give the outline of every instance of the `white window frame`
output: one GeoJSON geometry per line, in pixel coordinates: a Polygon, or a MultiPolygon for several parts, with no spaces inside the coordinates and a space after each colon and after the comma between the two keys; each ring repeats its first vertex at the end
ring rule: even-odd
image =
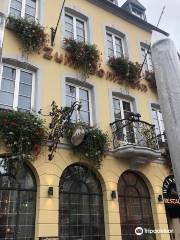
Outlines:
{"type": "MultiPolygon", "coordinates": [[[[141,46],[141,52],[142,60],[142,64],[143,64],[145,59],[144,58],[143,54],[142,53],[142,48],[145,52],[147,66],[147,70],[151,72],[152,70],[153,72],[152,58],[150,50],[149,52],[148,49],[145,47],[141,46]],[[151,63],[148,57],[150,54],[151,58],[151,63]]],[[[143,71],[146,71],[145,67],[143,65],[143,71]]]]}
{"type": "MultiPolygon", "coordinates": [[[[123,101],[126,102],[130,103],[130,107],[132,112],[133,110],[133,106],[132,101],[122,98],[117,97],[113,95],[113,99],[119,100],[120,102],[120,107],[122,118],[123,119],[125,119],[123,105],[123,101]]],[[[113,107],[113,115],[114,113],[114,105],[113,107]]],[[[115,121],[115,116],[114,119],[115,121]]]]}
{"type": "Polygon", "coordinates": [[[160,109],[160,108],[152,106],[151,107],[152,112],[155,111],[156,111],[157,115],[156,113],[158,122],[159,129],[161,136],[162,142],[165,142],[166,140],[164,134],[165,128],[164,127],[164,123],[162,126],[162,121],[160,115],[160,113],[162,117],[162,113],[160,109]]]}
{"type": "MultiPolygon", "coordinates": [[[[117,56],[116,46],[115,39],[118,38],[121,40],[122,45],[122,49],[123,53],[122,51],[122,57],[125,57],[125,49],[124,42],[124,38],[120,36],[109,31],[106,31],[106,39],[107,53],[108,54],[107,38],[107,36],[108,34],[112,36],[113,44],[113,49],[115,59],[117,56]]],[[[109,56],[108,57],[109,59],[109,56]]]]}
{"type": "MultiPolygon", "coordinates": [[[[88,92],[88,94],[89,100],[88,98],[89,104],[90,122],[89,121],[90,126],[93,126],[92,110],[92,102],[91,95],[92,93],[90,89],[83,87],[79,85],[77,85],[67,81],[65,84],[65,86],[68,85],[74,87],[75,87],[76,91],[76,101],[80,103],[79,94],[79,89],[82,89],[88,92]]],[[[79,112],[76,108],[75,110],[76,112],[76,120],[77,122],[82,120],[80,118],[79,112]]]]}
{"type": "Polygon", "coordinates": [[[21,71],[26,72],[32,74],[32,83],[31,100],[31,106],[30,110],[35,109],[35,73],[31,71],[21,68],[16,67],[12,65],[6,64],[4,64],[0,66],[1,67],[0,76],[0,89],[1,91],[1,87],[3,72],[3,68],[6,67],[12,68],[16,70],[15,84],[14,91],[14,96],[12,109],[17,111],[18,109],[18,103],[19,93],[20,77],[20,73],[21,71]]]}
{"type": "Polygon", "coordinates": [[[143,11],[139,10],[140,9],[134,6],[132,6],[132,14],[144,20],[144,14],[143,11]],[[136,13],[135,11],[139,11],[140,14],[136,13]],[[134,11],[134,10],[136,10],[134,11]]]}
{"type": "MultiPolygon", "coordinates": [[[[73,39],[76,40],[77,40],[77,32],[76,27],[77,23],[76,25],[77,20],[78,20],[84,23],[84,29],[85,39],[85,43],[89,42],[88,41],[88,39],[87,35],[88,37],[87,30],[87,21],[81,18],[74,16],[76,15],[70,14],[71,13],[65,11],[65,18],[66,16],[66,15],[72,17],[73,19],[73,39]]],[[[65,33],[64,31],[64,35],[65,37],[65,33]]],[[[65,25],[65,20],[64,23],[65,25]]],[[[64,30],[65,32],[65,29],[64,30]]]]}
{"type": "Polygon", "coordinates": [[[118,1],[116,0],[107,0],[110,2],[118,6],[118,1]]]}
{"type": "MultiPolygon", "coordinates": [[[[120,101],[120,108],[122,119],[121,117],[122,120],[125,119],[123,105],[123,101],[130,103],[130,108],[132,113],[133,109],[133,105],[132,101],[122,98],[117,97],[113,95],[112,98],[113,96],[113,101],[115,99],[120,101]]],[[[126,129],[124,126],[123,133],[125,137],[126,135],[126,129]]],[[[113,115],[114,121],[116,121],[114,113],[114,104],[113,106],[113,115]]],[[[129,142],[123,141],[127,143],[129,142]]]]}
{"type": "MultiPolygon", "coordinates": [[[[21,16],[21,18],[25,18],[25,14],[26,2],[28,0],[22,0],[21,16]]],[[[33,20],[37,21],[39,16],[38,17],[39,7],[39,1],[41,0],[36,0],[36,8],[35,19],[33,20]]],[[[11,1],[12,0],[10,0],[9,7],[9,12],[8,10],[10,16],[11,1]]]]}

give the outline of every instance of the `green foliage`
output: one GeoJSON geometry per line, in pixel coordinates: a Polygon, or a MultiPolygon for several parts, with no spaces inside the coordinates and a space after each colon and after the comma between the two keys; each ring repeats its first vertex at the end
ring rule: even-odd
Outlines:
{"type": "Polygon", "coordinates": [[[24,52],[28,53],[37,52],[43,47],[44,47],[47,42],[47,34],[45,34],[44,29],[40,24],[35,22],[36,21],[29,21],[26,19],[20,18],[16,18],[12,16],[11,16],[8,18],[8,22],[11,27],[11,28],[17,35],[20,39],[21,40],[24,52]]]}
{"type": "Polygon", "coordinates": [[[139,75],[140,69],[140,65],[138,63],[134,63],[126,59],[121,57],[117,58],[111,57],[108,62],[109,65],[116,74],[118,76],[124,81],[127,83],[132,84],[130,83],[135,83],[139,80],[140,74],[139,75]]]}
{"type": "Polygon", "coordinates": [[[157,91],[157,87],[156,83],[155,74],[153,71],[146,71],[145,74],[145,78],[148,82],[149,86],[152,90],[157,91]]]}
{"type": "Polygon", "coordinates": [[[41,147],[46,137],[46,131],[43,125],[43,121],[36,116],[28,112],[23,112],[3,110],[1,108],[0,113],[0,135],[1,141],[4,141],[5,145],[10,151],[13,156],[18,156],[23,159],[32,158],[36,156],[40,153],[41,147]]]}
{"type": "Polygon", "coordinates": [[[74,68],[79,69],[81,70],[85,77],[87,77],[91,74],[95,74],[95,73],[100,65],[99,63],[100,61],[100,54],[96,46],[97,45],[93,45],[87,44],[83,42],[77,41],[73,39],[65,39],[64,42],[65,48],[68,53],[69,53],[70,59],[74,67],[74,68]]]}
{"type": "Polygon", "coordinates": [[[83,142],[78,146],[73,146],[74,153],[78,155],[81,159],[87,161],[93,165],[95,167],[99,169],[101,165],[101,163],[105,154],[105,152],[108,148],[109,143],[108,136],[107,134],[102,132],[99,128],[92,127],[92,128],[84,124],[74,124],[70,123],[66,131],[66,137],[69,141],[70,142],[74,131],[77,126],[80,125],[84,127],[85,131],[85,136],[83,142]]]}

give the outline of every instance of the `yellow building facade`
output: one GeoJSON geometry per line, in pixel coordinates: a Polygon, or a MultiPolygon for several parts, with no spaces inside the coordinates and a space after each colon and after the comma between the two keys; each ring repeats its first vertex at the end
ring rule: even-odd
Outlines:
{"type": "MultiPolygon", "coordinates": [[[[68,97],[67,91],[76,91],[76,96],[74,100],[78,100],[77,96],[84,93],[88,98],[89,109],[83,116],[91,126],[96,126],[108,133],[111,142],[110,147],[103,159],[101,168],[97,170],[87,162],[83,162],[79,165],[80,159],[74,154],[70,145],[66,143],[60,143],[52,161],[48,161],[48,147],[44,146],[39,156],[35,159],[26,163],[34,174],[36,187],[35,202],[36,206],[35,210],[34,237],[10,238],[11,239],[102,239],[110,240],[139,239],[136,235],[128,235],[128,231],[132,232],[136,230],[128,230],[128,225],[135,228],[144,221],[141,217],[150,222],[144,222],[144,226],[150,226],[154,229],[160,229],[169,230],[164,202],[158,200],[158,196],[162,194],[163,183],[166,177],[171,173],[160,154],[159,150],[127,143],[121,147],[115,149],[112,143],[113,137],[110,124],[115,121],[115,110],[126,113],[123,107],[127,102],[131,112],[139,113],[142,121],[153,124],[153,109],[157,107],[157,113],[159,109],[157,93],[150,88],[147,81],[142,78],[141,82],[147,86],[147,91],[120,84],[115,80],[107,78],[107,73],[111,71],[107,63],[109,54],[118,55],[121,51],[130,61],[142,63],[143,51],[147,53],[151,38],[152,30],[157,29],[137,15],[130,13],[114,4],[113,1],[91,0],[66,0],[57,30],[54,46],[48,43],[51,58],[47,59],[45,55],[48,50],[41,50],[38,54],[34,53],[27,55],[22,53],[22,46],[20,40],[12,30],[6,27],[4,35],[4,40],[2,56],[3,61],[1,75],[3,80],[3,69],[7,67],[15,69],[16,77],[24,71],[32,76],[32,84],[31,105],[37,113],[41,108],[45,114],[50,111],[52,100],[60,106],[66,106],[68,97]],[[62,205],[68,202],[71,209],[73,202],[66,200],[66,195],[59,190],[63,180],[67,181],[68,177],[66,176],[68,168],[73,170],[73,166],[80,166],[80,168],[91,169],[90,177],[96,181],[99,189],[98,195],[99,199],[98,205],[88,205],[92,210],[99,206],[93,215],[99,218],[88,231],[88,226],[92,223],[88,218],[88,213],[73,213],[76,217],[75,226],[70,225],[68,216],[69,212],[63,212],[62,205]],[[63,40],[67,33],[77,39],[83,36],[88,44],[96,44],[102,55],[102,62],[101,67],[106,73],[103,77],[92,75],[84,82],[81,72],[65,63],[65,52],[63,40]],[[120,182],[123,176],[128,179],[126,188],[130,189],[129,195],[133,192],[134,181],[139,181],[139,188],[148,190],[145,197],[141,196],[138,201],[136,197],[129,199],[127,204],[123,203],[128,195],[120,193],[120,182]],[[64,55],[61,64],[55,60],[56,53],[64,55]],[[53,196],[48,195],[48,190],[53,189],[53,196]],[[126,222],[123,217],[132,217],[126,222]],[[77,230],[76,234],[70,231],[75,228],[77,230]],[[152,212],[152,218],[145,215],[152,212]],[[144,206],[141,210],[138,206],[144,206]],[[78,217],[85,219],[80,221],[78,217]],[[97,234],[91,233],[97,230],[97,234]]],[[[63,2],[62,0],[39,0],[35,1],[22,1],[24,5],[30,4],[30,13],[34,14],[33,8],[36,1],[36,16],[41,24],[45,27],[45,31],[51,36],[50,28],[56,25],[63,2]]],[[[158,233],[154,234],[148,234],[142,239],[171,240],[169,233],[158,233]]],[[[9,5],[9,11],[17,15],[18,1],[12,1],[9,5]]],[[[9,100],[5,98],[0,100],[0,106],[3,107],[4,102],[9,100]]],[[[12,108],[17,109],[16,103],[13,101],[12,108]]],[[[24,12],[21,11],[21,17],[27,13],[25,8],[24,12]]],[[[0,152],[4,153],[3,146],[0,152]]],[[[82,198],[79,204],[83,205],[82,198]]],[[[23,231],[28,231],[25,226],[23,231]]],[[[49,122],[48,116],[45,121],[49,122]]],[[[157,31],[164,32],[158,28],[157,31]]]]}

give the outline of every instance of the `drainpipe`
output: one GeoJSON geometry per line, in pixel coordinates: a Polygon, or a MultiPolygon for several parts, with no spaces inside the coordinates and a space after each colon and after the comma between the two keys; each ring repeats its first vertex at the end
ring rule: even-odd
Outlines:
{"type": "Polygon", "coordinates": [[[180,61],[177,52],[177,50],[172,40],[167,38],[165,39],[160,38],[162,39],[157,41],[152,45],[152,58],[154,66],[155,73],[157,85],[158,95],[165,126],[170,154],[172,162],[173,170],[176,182],[177,191],[180,198],[180,61]]]}

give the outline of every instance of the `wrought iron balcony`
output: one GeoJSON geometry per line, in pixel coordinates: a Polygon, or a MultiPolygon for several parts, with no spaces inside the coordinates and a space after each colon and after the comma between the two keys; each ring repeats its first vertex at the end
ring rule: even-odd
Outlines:
{"type": "Polygon", "coordinates": [[[160,154],[159,147],[155,131],[155,126],[148,123],[140,120],[141,115],[139,114],[130,113],[129,118],[120,120],[118,120],[110,124],[111,128],[112,128],[114,152],[119,156],[131,158],[141,159],[143,163],[145,161],[143,160],[159,158],[160,154]]]}

